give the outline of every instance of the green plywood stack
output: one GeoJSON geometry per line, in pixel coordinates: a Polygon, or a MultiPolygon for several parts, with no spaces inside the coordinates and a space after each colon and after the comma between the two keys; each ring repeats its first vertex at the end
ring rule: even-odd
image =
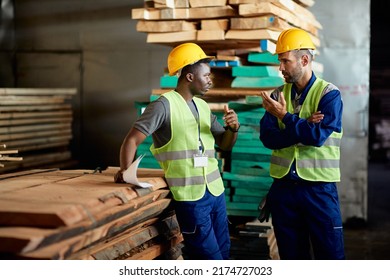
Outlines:
{"type": "Polygon", "coordinates": [[[249,64],[242,66],[237,66],[232,68],[232,76],[234,77],[233,81],[231,85],[232,88],[275,88],[283,84],[283,79],[280,75],[278,70],[278,66],[279,62],[277,56],[274,55],[267,51],[262,51],[264,52],[249,53],[247,59],[249,64]]]}
{"type": "Polygon", "coordinates": [[[237,141],[232,150],[230,166],[230,170],[222,173],[226,189],[227,204],[228,214],[236,216],[259,216],[258,205],[260,201],[267,193],[272,183],[272,179],[269,175],[269,169],[271,150],[265,148],[259,138],[259,121],[266,111],[260,105],[254,104],[247,104],[230,102],[228,107],[235,110],[238,116],[241,126],[237,141]]]}

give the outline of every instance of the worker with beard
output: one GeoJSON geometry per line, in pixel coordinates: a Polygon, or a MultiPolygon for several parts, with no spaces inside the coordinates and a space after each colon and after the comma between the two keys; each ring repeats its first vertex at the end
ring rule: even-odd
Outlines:
{"type": "Polygon", "coordinates": [[[191,43],[184,43],[174,48],[169,54],[167,61],[169,74],[178,76],[178,83],[176,88],[163,94],[155,101],[149,104],[128,133],[123,142],[120,151],[120,169],[115,176],[115,182],[123,182],[123,173],[132,163],[138,146],[144,141],[147,136],[152,135],[153,143],[150,149],[164,171],[165,177],[173,198],[175,212],[184,239],[185,249],[185,256],[190,259],[208,259],[212,260],[229,259],[230,245],[230,239],[224,191],[224,186],[216,157],[215,144],[222,150],[227,151],[231,150],[237,139],[237,133],[240,127],[236,113],[225,105],[223,118],[225,126],[220,124],[206,102],[202,98],[212,86],[211,72],[209,64],[213,57],[207,56],[197,44],[191,43]]]}
{"type": "Polygon", "coordinates": [[[279,68],[285,80],[285,84],[269,94],[262,92],[263,106],[267,111],[260,121],[260,139],[266,148],[272,149],[270,168],[270,175],[275,179],[264,201],[261,205],[260,221],[267,220],[270,213],[277,242],[280,259],[345,259],[344,251],[343,230],[338,194],[336,183],[340,181],[340,144],[342,136],[342,115],[343,105],[340,91],[336,86],[316,76],[312,69],[312,63],[316,49],[308,33],[300,29],[293,28],[281,32],[276,45],[276,52],[280,64],[279,68]]]}

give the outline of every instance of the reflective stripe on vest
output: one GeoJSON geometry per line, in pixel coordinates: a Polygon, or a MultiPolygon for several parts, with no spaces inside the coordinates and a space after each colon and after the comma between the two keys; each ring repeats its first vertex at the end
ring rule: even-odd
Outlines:
{"type": "Polygon", "coordinates": [[[180,94],[174,91],[170,91],[162,95],[169,101],[170,110],[171,138],[166,145],[156,149],[153,144],[150,149],[164,171],[167,182],[175,200],[180,201],[194,201],[203,197],[207,186],[209,190],[212,194],[217,196],[223,193],[224,187],[218,166],[218,162],[215,157],[215,141],[210,129],[210,109],[208,105],[204,100],[194,97],[193,100],[195,102],[199,115],[199,125],[186,102],[180,94]],[[200,136],[205,150],[204,154],[208,155],[208,163],[207,167],[194,168],[194,155],[199,153],[199,127],[200,129],[200,136]]]}
{"type": "MultiPolygon", "coordinates": [[[[296,160],[296,169],[299,176],[303,179],[310,181],[336,182],[340,181],[340,148],[342,133],[333,132],[324,143],[321,147],[307,146],[300,143],[293,146],[278,150],[274,150],[272,153],[270,171],[270,175],[275,178],[281,178],[288,174],[294,160],[296,160]]],[[[313,84],[307,95],[299,113],[299,117],[306,119],[310,117],[312,113],[317,111],[318,105],[329,84],[324,80],[317,78],[313,84]]],[[[291,90],[292,84],[286,84],[283,89],[288,112],[293,113],[293,109],[291,99],[291,90]]],[[[278,119],[280,129],[285,129],[284,124],[278,119]]]]}

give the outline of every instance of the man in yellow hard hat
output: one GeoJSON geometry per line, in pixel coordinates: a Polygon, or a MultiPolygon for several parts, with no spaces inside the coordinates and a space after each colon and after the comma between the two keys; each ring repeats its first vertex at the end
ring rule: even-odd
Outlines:
{"type": "Polygon", "coordinates": [[[240,126],[236,113],[225,106],[224,118],[225,128],[221,125],[204,100],[198,97],[205,95],[212,85],[209,62],[213,57],[207,56],[199,46],[193,43],[185,43],[178,46],[171,51],[167,60],[169,75],[178,75],[178,83],[176,89],[166,92],[157,100],[149,104],[124,139],[120,152],[120,170],[115,177],[115,182],[123,182],[122,174],[132,163],[137,148],[149,134],[153,136],[153,144],[150,149],[164,171],[166,180],[172,194],[177,217],[184,239],[186,254],[190,259],[229,259],[230,239],[223,183],[215,154],[215,143],[223,150],[230,150],[235,143],[240,126]]]}
{"type": "MultiPolygon", "coordinates": [[[[276,46],[276,53],[280,62],[279,68],[284,78],[286,83],[269,95],[262,91],[263,106],[267,111],[260,122],[260,139],[266,147],[273,150],[271,158],[270,175],[275,179],[267,195],[263,213],[270,211],[271,215],[279,252],[281,259],[344,259],[343,229],[336,183],[340,181],[340,144],[342,136],[342,115],[343,105],[340,91],[336,86],[316,76],[312,69],[312,63],[316,47],[313,43],[309,34],[304,30],[294,28],[283,31],[279,36],[276,46]]],[[[262,220],[268,218],[263,216],[262,220]]]]}

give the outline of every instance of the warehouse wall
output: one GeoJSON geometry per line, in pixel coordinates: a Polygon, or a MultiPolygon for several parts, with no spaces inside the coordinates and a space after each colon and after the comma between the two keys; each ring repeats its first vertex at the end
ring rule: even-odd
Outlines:
{"type": "Polygon", "coordinates": [[[341,91],[344,104],[343,125],[344,132],[341,149],[342,180],[339,185],[343,216],[348,217],[354,216],[367,218],[367,192],[368,146],[369,92],[370,54],[370,0],[357,0],[335,1],[317,1],[312,10],[318,20],[323,26],[320,39],[322,45],[320,49],[321,53],[317,60],[324,64],[324,78],[338,86],[341,91]]]}
{"type": "MultiPolygon", "coordinates": [[[[1,79],[0,87],[8,86],[27,87],[77,87],[80,93],[74,99],[75,120],[73,148],[74,157],[80,160],[82,168],[93,168],[119,165],[118,155],[121,142],[137,115],[133,101],[147,101],[152,89],[159,87],[159,79],[164,69],[169,47],[146,44],[146,35],[135,31],[136,21],[131,19],[131,9],[143,6],[144,0],[83,1],[49,0],[39,1],[17,0],[15,4],[15,48],[2,48],[1,57],[8,62],[1,79]]],[[[322,45],[318,61],[324,64],[324,78],[338,85],[342,91],[345,104],[344,121],[344,137],[342,149],[342,174],[343,180],[340,186],[340,193],[344,218],[355,216],[366,218],[367,174],[367,110],[369,79],[369,32],[370,0],[327,1],[317,0],[314,6],[310,9],[323,26],[320,36],[322,45]]]]}

